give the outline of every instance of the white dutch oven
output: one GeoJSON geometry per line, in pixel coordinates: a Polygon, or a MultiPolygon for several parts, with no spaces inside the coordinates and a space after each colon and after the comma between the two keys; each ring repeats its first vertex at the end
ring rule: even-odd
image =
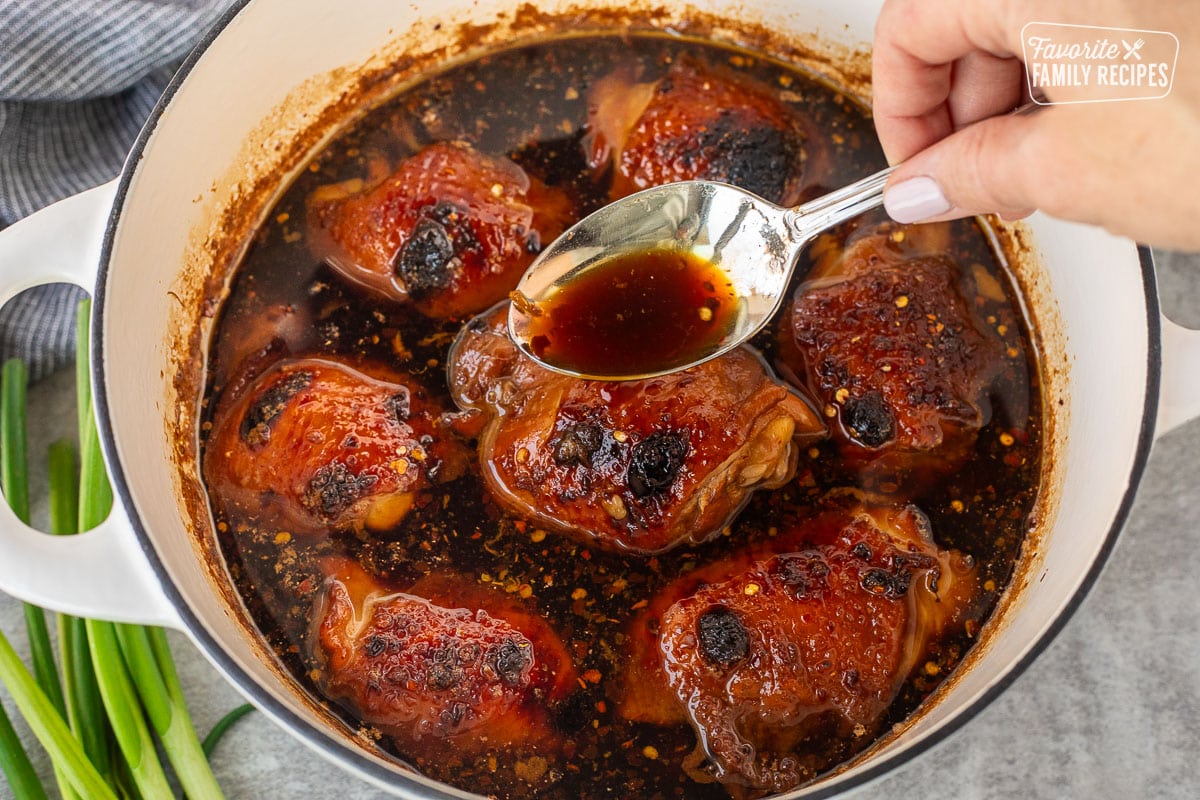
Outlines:
{"type": "MultiPolygon", "coordinates": [[[[207,240],[254,221],[221,214],[244,208],[255,176],[300,162],[289,155],[292,135],[314,123],[317,112],[353,86],[353,74],[385,54],[429,52],[451,41],[447,31],[462,23],[490,23],[511,4],[498,0],[361,0],[350,7],[321,0],[252,0],[228,16],[220,30],[180,71],[141,136],[119,180],[59,203],[0,234],[0,304],[32,285],[64,281],[95,289],[92,378],[105,452],[120,503],[110,519],[97,530],[75,537],[53,538],[24,527],[0,502],[0,588],[31,602],[73,614],[166,625],[183,630],[226,678],[279,724],[338,765],[395,793],[412,797],[468,796],[423,778],[356,746],[337,723],[311,705],[247,633],[243,609],[227,593],[220,565],[208,556],[209,521],[194,502],[195,464],[173,432],[192,423],[196,402],[193,383],[178,382],[203,354],[186,346],[203,292],[207,240]]],[[[1045,394],[1054,440],[1038,527],[1017,585],[969,662],[920,716],[847,769],[792,796],[828,796],[869,779],[926,749],[974,714],[1019,674],[1064,624],[1096,578],[1125,518],[1154,437],[1200,413],[1200,336],[1161,319],[1149,252],[1095,229],[1038,217],[1028,221],[1036,262],[1021,269],[1041,338],[1049,380],[1045,394]]],[[[820,38],[853,49],[870,41],[878,1],[756,0],[728,4],[715,0],[703,7],[790,36],[820,38]]],[[[674,0],[656,3],[663,23],[684,28],[696,10],[674,0]]],[[[570,5],[598,9],[624,7],[613,0],[584,0],[570,5]]],[[[543,0],[539,7],[552,12],[569,3],[543,0]]],[[[504,28],[486,34],[498,41],[516,34],[504,28]]]]}

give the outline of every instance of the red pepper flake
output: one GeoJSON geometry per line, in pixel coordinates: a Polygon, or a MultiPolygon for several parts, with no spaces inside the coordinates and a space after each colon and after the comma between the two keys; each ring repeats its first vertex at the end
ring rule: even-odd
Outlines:
{"type": "Polygon", "coordinates": [[[582,679],[592,684],[597,684],[601,681],[602,676],[599,670],[593,668],[582,673],[582,679]]]}

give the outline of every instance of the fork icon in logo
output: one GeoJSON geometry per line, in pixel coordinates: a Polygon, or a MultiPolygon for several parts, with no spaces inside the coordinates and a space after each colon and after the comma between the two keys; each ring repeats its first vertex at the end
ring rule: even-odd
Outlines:
{"type": "Polygon", "coordinates": [[[1126,51],[1122,59],[1128,61],[1131,57],[1137,60],[1142,60],[1142,56],[1139,52],[1146,42],[1139,37],[1132,45],[1123,39],[1121,41],[1126,51]]]}

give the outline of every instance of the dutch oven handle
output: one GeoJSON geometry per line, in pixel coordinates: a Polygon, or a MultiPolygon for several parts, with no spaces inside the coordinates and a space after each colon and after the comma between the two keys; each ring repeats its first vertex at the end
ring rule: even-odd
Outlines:
{"type": "Polygon", "coordinates": [[[1162,380],[1156,428],[1156,436],[1160,437],[1187,422],[1200,417],[1200,331],[1185,328],[1163,317],[1162,322],[1162,380]]]}
{"type": "MultiPolygon", "coordinates": [[[[106,521],[93,530],[73,536],[50,536],[23,524],[5,502],[0,502],[0,590],[26,601],[54,611],[113,621],[182,627],[178,615],[166,597],[123,510],[117,503],[106,521]]],[[[71,283],[91,291],[95,284],[101,243],[116,193],[115,181],[67,198],[42,210],[0,232],[0,306],[20,292],[34,286],[53,283],[71,283]]]]}

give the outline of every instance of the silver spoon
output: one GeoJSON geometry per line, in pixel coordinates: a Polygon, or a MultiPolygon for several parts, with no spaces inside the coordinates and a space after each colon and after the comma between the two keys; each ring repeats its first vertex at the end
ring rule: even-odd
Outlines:
{"type": "MultiPolygon", "coordinates": [[[[882,204],[883,190],[894,166],[794,208],[784,208],[734,186],[710,181],[686,181],[650,188],[605,206],[571,227],[542,252],[525,273],[513,294],[508,318],[509,332],[521,350],[549,369],[574,376],[603,380],[643,379],[686,369],[721,355],[742,344],[764,327],[780,307],[800,251],[821,232],[882,204]],[[530,345],[534,317],[559,292],[589,271],[602,268],[620,255],[661,250],[691,253],[721,268],[731,281],[739,302],[728,333],[710,345],[653,370],[584,372],[550,361],[530,345]]],[[[1030,102],[1011,113],[1024,115],[1040,106],[1030,102]]]]}

